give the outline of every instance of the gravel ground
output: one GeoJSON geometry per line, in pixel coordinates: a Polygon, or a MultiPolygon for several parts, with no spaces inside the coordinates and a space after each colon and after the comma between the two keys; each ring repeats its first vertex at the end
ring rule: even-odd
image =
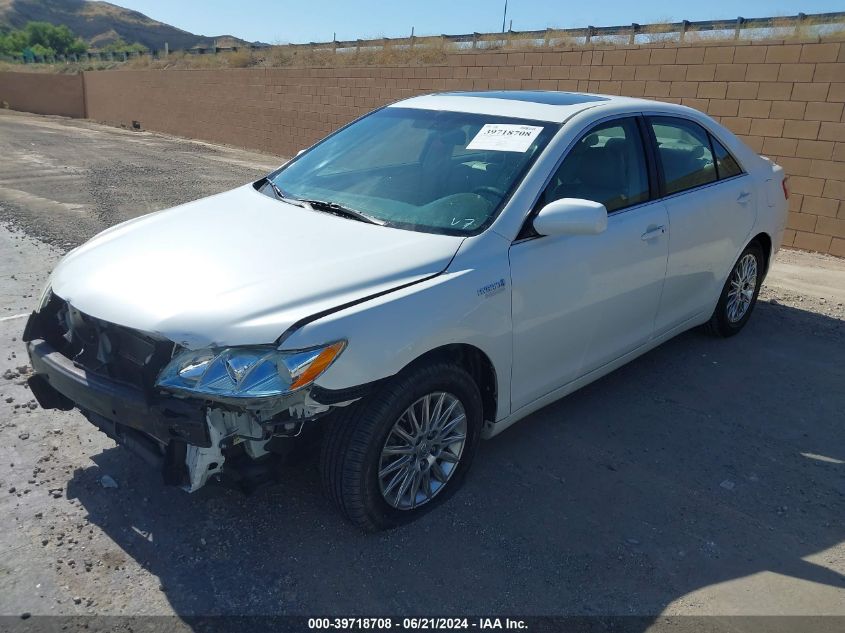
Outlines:
{"type": "Polygon", "coordinates": [[[278,158],[77,121],[0,112],[0,305],[0,614],[335,614],[339,615],[480,613],[608,615],[845,615],[845,366],[845,261],[787,250],[779,255],[748,328],[732,340],[715,340],[695,331],[682,335],[579,392],[538,412],[483,446],[465,488],[438,511],[403,529],[368,537],[340,521],[320,492],[316,470],[310,462],[287,467],[283,482],[246,496],[214,486],[193,495],[161,486],[158,475],[94,429],[78,413],[40,410],[24,385],[29,370],[20,333],[48,273],[63,251],[117,221],[244,183],[281,162],[278,158]]]}
{"type": "Polygon", "coordinates": [[[106,127],[75,120],[2,111],[0,115],[0,220],[11,221],[30,235],[63,249],[75,247],[107,227],[130,218],[232,188],[258,178],[282,163],[284,159],[198,142],[172,138],[152,133],[106,127]]]}

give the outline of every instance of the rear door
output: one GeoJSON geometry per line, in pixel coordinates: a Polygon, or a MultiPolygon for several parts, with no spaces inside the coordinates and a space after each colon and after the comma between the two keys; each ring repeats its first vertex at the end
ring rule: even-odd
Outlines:
{"type": "Polygon", "coordinates": [[[659,335],[711,311],[737,254],[744,244],[754,223],[756,214],[756,189],[751,178],[718,140],[696,122],[685,118],[666,116],[647,117],[649,134],[654,145],[664,198],[669,217],[669,253],[666,279],[656,320],[655,334],[659,335]]]}
{"type": "Polygon", "coordinates": [[[668,250],[667,215],[663,203],[653,197],[641,126],[635,116],[602,121],[584,133],[568,152],[537,203],[535,211],[554,200],[565,197],[588,199],[604,204],[608,211],[607,231],[598,235],[538,236],[528,231],[510,247],[510,257],[513,293],[513,345],[512,402],[515,410],[640,346],[651,338],[665,273],[668,250]]]}

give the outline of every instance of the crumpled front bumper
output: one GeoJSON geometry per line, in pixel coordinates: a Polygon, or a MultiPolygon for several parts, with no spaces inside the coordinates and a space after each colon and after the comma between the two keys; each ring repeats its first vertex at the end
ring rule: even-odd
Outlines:
{"type": "Polygon", "coordinates": [[[144,433],[165,446],[174,440],[201,447],[209,447],[211,443],[207,426],[205,408],[202,403],[158,396],[151,397],[139,388],[92,373],[76,365],[43,339],[34,339],[26,343],[34,374],[29,380],[33,394],[43,408],[69,409],[75,406],[85,411],[144,433]]]}
{"type": "Polygon", "coordinates": [[[63,330],[64,321],[58,318],[61,300],[57,299],[31,316],[23,333],[34,372],[28,382],[35,398],[44,409],[79,409],[91,423],[108,436],[160,470],[167,484],[178,485],[189,491],[198,490],[211,478],[230,476],[246,488],[249,481],[260,481],[264,476],[258,463],[269,466],[268,454],[285,456],[292,449],[306,424],[364,395],[361,387],[337,391],[308,387],[279,400],[277,410],[254,410],[245,403],[218,403],[177,395],[155,388],[153,377],[167,358],[173,342],[153,340],[147,335],[77,313],[72,314],[85,329],[63,330]]]}

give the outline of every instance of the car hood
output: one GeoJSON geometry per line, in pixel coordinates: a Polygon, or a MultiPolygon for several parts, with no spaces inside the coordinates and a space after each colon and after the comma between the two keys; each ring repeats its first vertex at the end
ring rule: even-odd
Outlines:
{"type": "Polygon", "coordinates": [[[107,230],[72,252],[57,267],[50,278],[53,292],[81,311],[102,320],[162,336],[191,348],[216,345],[270,344],[301,319],[435,275],[447,267],[463,238],[381,227],[291,205],[269,197],[247,186],[135,219],[107,230]]]}

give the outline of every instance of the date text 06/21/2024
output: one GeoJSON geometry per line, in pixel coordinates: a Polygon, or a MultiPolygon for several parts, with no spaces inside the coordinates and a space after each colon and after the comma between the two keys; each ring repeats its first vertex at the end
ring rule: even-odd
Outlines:
{"type": "Polygon", "coordinates": [[[372,618],[355,617],[351,618],[308,618],[308,628],[312,630],[389,630],[395,628],[401,630],[442,630],[446,629],[467,630],[471,629],[486,630],[527,630],[527,623],[521,619],[490,617],[472,618],[444,618],[432,617],[404,618],[400,621],[388,617],[384,618],[372,618]]]}

